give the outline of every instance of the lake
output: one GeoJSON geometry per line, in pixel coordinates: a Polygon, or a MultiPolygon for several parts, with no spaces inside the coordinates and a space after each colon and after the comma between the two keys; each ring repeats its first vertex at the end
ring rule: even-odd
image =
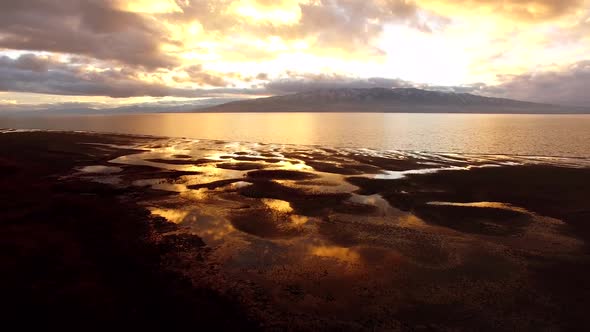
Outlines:
{"type": "Polygon", "coordinates": [[[0,128],[67,130],[133,134],[266,143],[318,145],[338,147],[356,147],[386,150],[416,150],[421,151],[490,154],[506,154],[547,156],[590,157],[590,115],[538,115],[474,114],[415,114],[393,113],[194,113],[190,114],[157,114],[21,117],[0,117],[0,128]]]}

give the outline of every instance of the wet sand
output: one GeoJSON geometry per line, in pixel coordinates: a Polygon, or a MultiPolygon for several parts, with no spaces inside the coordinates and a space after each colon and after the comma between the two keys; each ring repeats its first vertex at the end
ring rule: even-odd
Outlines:
{"type": "Polygon", "coordinates": [[[449,154],[231,142],[52,132],[0,133],[0,181],[3,187],[0,214],[1,275],[6,317],[27,325],[96,327],[121,323],[134,328],[276,330],[445,330],[450,331],[589,330],[590,284],[590,162],[584,159],[449,154]]]}

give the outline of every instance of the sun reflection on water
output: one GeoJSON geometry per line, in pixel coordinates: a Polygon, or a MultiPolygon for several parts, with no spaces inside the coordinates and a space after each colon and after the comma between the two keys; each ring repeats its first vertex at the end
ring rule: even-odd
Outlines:
{"type": "MultiPolygon", "coordinates": [[[[380,151],[369,149],[333,149],[285,145],[173,139],[157,141],[137,148],[145,151],[120,157],[111,162],[122,168],[132,166],[150,166],[156,170],[190,172],[194,174],[181,174],[173,179],[159,172],[159,177],[134,179],[130,184],[179,194],[149,202],[150,212],[180,226],[176,232],[188,232],[200,236],[207,244],[216,248],[212,257],[225,257],[221,266],[251,266],[258,263],[266,269],[272,269],[279,262],[303,261],[310,257],[321,258],[324,265],[345,263],[372,268],[370,264],[361,264],[368,259],[378,261],[390,256],[400,260],[407,255],[410,261],[423,262],[425,257],[411,257],[418,255],[411,247],[418,241],[423,247],[433,243],[434,254],[445,257],[447,248],[435,246],[440,236],[462,236],[456,231],[429,223],[412,213],[400,210],[392,206],[389,200],[378,194],[360,194],[360,188],[348,181],[350,175],[395,186],[400,178],[449,170],[460,172],[476,167],[506,167],[523,164],[523,158],[451,154],[434,154],[404,151],[380,151]],[[350,165],[364,165],[367,173],[345,172],[350,165]],[[284,179],[279,176],[290,176],[302,171],[300,179],[284,179]],[[316,162],[324,171],[317,170],[305,162],[312,160],[316,162]],[[268,192],[269,182],[281,185],[268,192]],[[315,201],[330,196],[325,205],[315,201]],[[255,171],[264,176],[250,176],[255,171]],[[292,191],[297,197],[289,196],[292,191]],[[328,224],[331,220],[339,223],[328,224]]],[[[460,207],[485,207],[530,213],[524,209],[499,202],[481,202],[461,203],[432,201],[429,205],[454,205],[460,207]]],[[[125,185],[125,171],[120,171],[120,177],[119,186],[125,185]]],[[[402,195],[413,194],[405,189],[397,192],[402,195]]]]}
{"type": "Polygon", "coordinates": [[[310,253],[316,256],[328,258],[333,258],[342,261],[350,263],[356,263],[360,261],[360,256],[357,252],[352,249],[343,247],[335,246],[322,245],[320,246],[314,246],[310,248],[310,253]]]}
{"type": "Polygon", "coordinates": [[[293,208],[291,206],[289,202],[281,200],[275,199],[261,199],[262,203],[272,210],[282,213],[289,213],[293,212],[293,208]]]}
{"type": "Polygon", "coordinates": [[[150,211],[152,215],[155,215],[164,218],[170,222],[177,224],[179,224],[183,222],[189,213],[187,212],[189,211],[185,211],[174,209],[166,209],[151,207],[153,208],[149,208],[150,211]]]}

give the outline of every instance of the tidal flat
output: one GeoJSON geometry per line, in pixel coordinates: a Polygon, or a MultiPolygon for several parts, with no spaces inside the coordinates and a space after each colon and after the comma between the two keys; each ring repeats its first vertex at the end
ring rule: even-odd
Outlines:
{"type": "Polygon", "coordinates": [[[4,131],[0,136],[0,275],[6,321],[16,321],[22,326],[127,326],[135,328],[298,331],[338,330],[439,331],[590,330],[590,246],[590,159],[578,158],[438,153],[237,142],[139,136],[45,131],[23,132],[4,131]]]}

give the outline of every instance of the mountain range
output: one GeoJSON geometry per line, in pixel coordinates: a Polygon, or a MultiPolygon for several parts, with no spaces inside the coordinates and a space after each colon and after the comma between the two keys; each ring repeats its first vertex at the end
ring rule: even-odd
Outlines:
{"type": "Polygon", "coordinates": [[[424,90],[415,88],[339,88],[337,89],[322,89],[288,95],[237,101],[194,110],[196,112],[370,112],[445,113],[539,113],[543,114],[560,113],[590,113],[590,108],[563,106],[520,101],[510,99],[486,97],[467,93],[460,93],[424,90]]]}
{"type": "Polygon", "coordinates": [[[565,106],[521,101],[509,99],[488,97],[467,93],[458,93],[426,90],[414,88],[337,88],[333,89],[320,89],[293,94],[251,99],[229,99],[211,98],[194,102],[159,102],[116,107],[96,108],[85,105],[56,105],[49,109],[39,110],[20,110],[0,109],[0,115],[17,116],[113,114],[178,113],[190,113],[287,112],[329,112],[402,113],[464,113],[563,114],[590,114],[590,107],[565,106]]]}

